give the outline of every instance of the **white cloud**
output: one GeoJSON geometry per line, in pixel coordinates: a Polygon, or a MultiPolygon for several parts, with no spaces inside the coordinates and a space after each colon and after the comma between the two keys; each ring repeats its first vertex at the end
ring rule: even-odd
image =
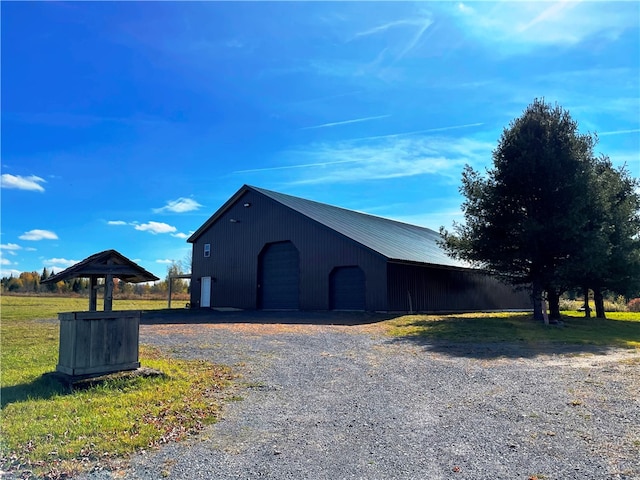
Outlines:
{"type": "Polygon", "coordinates": [[[177,231],[176,227],[160,222],[151,221],[144,224],[139,224],[135,225],[134,229],[141,231],[147,231],[153,234],[166,233],[171,233],[177,231]]]}
{"type": "Polygon", "coordinates": [[[4,266],[10,265],[13,263],[6,258],[0,257],[0,265],[6,265],[4,266]]]}
{"type": "Polygon", "coordinates": [[[156,263],[165,264],[170,264],[174,263],[174,261],[170,259],[158,259],[157,258],[156,263]]]}
{"type": "Polygon", "coordinates": [[[118,220],[116,221],[108,221],[107,224],[112,226],[116,226],[127,225],[127,222],[118,220]]]}
{"type": "Polygon", "coordinates": [[[7,243],[9,244],[1,244],[0,247],[1,250],[13,251],[22,249],[23,248],[19,245],[11,243],[7,243]]]}
{"type": "Polygon", "coordinates": [[[44,264],[48,266],[55,266],[67,268],[68,267],[74,265],[80,261],[76,260],[61,258],[52,258],[50,259],[44,260],[43,263],[44,264]]]}
{"type": "Polygon", "coordinates": [[[186,233],[178,232],[180,233],[170,234],[174,237],[184,239],[189,238],[189,235],[185,234],[186,233]]]}
{"type": "Polygon", "coordinates": [[[22,273],[20,270],[14,269],[6,269],[2,268],[1,270],[0,268],[0,276],[4,278],[5,277],[9,277],[14,276],[12,277],[17,277],[22,273]]]}
{"type": "Polygon", "coordinates": [[[36,176],[30,176],[24,177],[19,175],[3,174],[1,176],[1,188],[26,190],[43,192],[46,190],[39,184],[46,182],[43,178],[36,176]]]}
{"type": "Polygon", "coordinates": [[[152,210],[156,213],[166,212],[183,213],[199,209],[202,205],[190,198],[181,197],[175,200],[169,201],[167,203],[164,207],[154,209],[152,210]]]}
{"type": "Polygon", "coordinates": [[[35,241],[44,240],[55,240],[59,238],[55,233],[51,231],[38,229],[35,229],[24,233],[23,235],[19,236],[20,239],[25,240],[35,241]]]}

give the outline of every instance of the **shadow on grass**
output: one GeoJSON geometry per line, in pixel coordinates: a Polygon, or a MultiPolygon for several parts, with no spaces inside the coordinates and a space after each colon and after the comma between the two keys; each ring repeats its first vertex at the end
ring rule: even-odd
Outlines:
{"type": "Polygon", "coordinates": [[[72,394],[76,392],[97,388],[101,388],[107,391],[111,391],[132,388],[144,378],[157,378],[168,379],[167,375],[160,371],[144,367],[136,370],[117,372],[95,376],[71,377],[55,372],[47,372],[29,383],[1,388],[1,407],[12,403],[30,400],[45,400],[56,396],[72,394]]]}
{"type": "Polygon", "coordinates": [[[393,343],[410,343],[422,346],[425,350],[456,357],[465,357],[481,359],[510,358],[532,358],[543,355],[561,354],[568,355],[590,354],[605,355],[613,349],[640,347],[640,322],[634,321],[591,319],[572,317],[564,317],[560,325],[546,325],[536,321],[529,315],[473,316],[462,316],[449,315],[438,317],[415,316],[398,318],[392,330],[394,336],[393,343]]]}
{"type": "Polygon", "coordinates": [[[2,408],[9,404],[34,399],[48,399],[56,396],[69,394],[73,392],[73,387],[53,373],[45,373],[31,382],[12,386],[4,387],[0,389],[0,404],[2,408]]]}
{"type": "Polygon", "coordinates": [[[332,312],[322,311],[263,311],[259,310],[221,311],[210,309],[166,309],[143,311],[140,323],[144,325],[171,324],[214,324],[237,323],[273,324],[341,325],[343,326],[372,324],[394,318],[398,315],[380,313],[339,311],[332,312]]]}

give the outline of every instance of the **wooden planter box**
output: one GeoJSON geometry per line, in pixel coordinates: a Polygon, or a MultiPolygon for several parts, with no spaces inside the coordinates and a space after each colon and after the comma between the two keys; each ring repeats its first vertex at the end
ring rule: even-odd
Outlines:
{"type": "Polygon", "coordinates": [[[60,322],[59,362],[57,366],[57,371],[70,376],[94,376],[126,370],[133,370],[140,367],[139,358],[139,333],[140,311],[98,311],[96,312],[66,312],[57,314],[60,322]]]}

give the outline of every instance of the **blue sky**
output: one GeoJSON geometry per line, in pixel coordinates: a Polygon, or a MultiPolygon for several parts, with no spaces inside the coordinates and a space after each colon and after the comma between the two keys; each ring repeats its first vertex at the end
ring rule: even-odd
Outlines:
{"type": "Polygon", "coordinates": [[[183,260],[191,248],[186,239],[244,183],[437,229],[461,220],[459,186],[464,164],[481,169],[491,164],[491,153],[504,127],[538,96],[567,108],[584,132],[598,132],[600,140],[597,151],[609,155],[616,165],[626,164],[632,176],[640,177],[640,4],[636,2],[428,2],[162,3],[82,2],[1,2],[2,104],[2,225],[2,275],[46,268],[58,271],[101,250],[113,248],[164,278],[168,260],[183,260]]]}

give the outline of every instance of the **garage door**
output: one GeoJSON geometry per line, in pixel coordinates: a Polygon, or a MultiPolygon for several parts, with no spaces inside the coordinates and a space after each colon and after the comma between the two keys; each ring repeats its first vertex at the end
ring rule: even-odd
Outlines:
{"type": "Polygon", "coordinates": [[[258,308],[284,310],[297,310],[299,306],[299,253],[291,241],[267,244],[260,253],[258,265],[258,308]]]}
{"type": "Polygon", "coordinates": [[[330,273],[330,308],[337,310],[365,310],[365,275],[362,269],[356,266],[349,266],[347,267],[337,267],[330,273]]]}

